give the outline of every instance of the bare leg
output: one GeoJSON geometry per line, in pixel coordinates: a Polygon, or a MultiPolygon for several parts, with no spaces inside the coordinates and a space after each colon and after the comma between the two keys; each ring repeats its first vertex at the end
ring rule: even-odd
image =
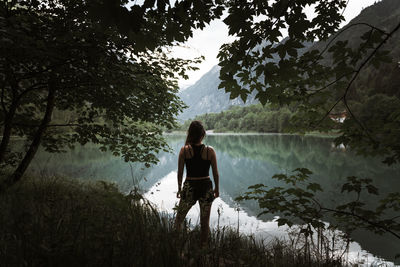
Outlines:
{"type": "Polygon", "coordinates": [[[201,246],[202,247],[207,247],[208,242],[209,228],[209,223],[211,208],[212,203],[202,202],[200,202],[200,214],[201,234],[200,238],[201,246]]]}
{"type": "Polygon", "coordinates": [[[184,220],[188,212],[192,206],[192,204],[188,202],[181,199],[178,206],[177,213],[175,220],[175,228],[179,233],[181,230],[181,228],[184,220]]]}

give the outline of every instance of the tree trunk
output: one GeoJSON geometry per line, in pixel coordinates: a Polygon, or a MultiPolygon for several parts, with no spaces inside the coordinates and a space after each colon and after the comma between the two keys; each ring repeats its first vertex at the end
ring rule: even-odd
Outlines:
{"type": "MultiPolygon", "coordinates": [[[[2,104],[3,112],[5,112],[5,120],[3,134],[0,146],[0,163],[3,163],[8,145],[10,140],[12,127],[12,123],[17,109],[19,100],[16,96],[19,88],[18,83],[14,76],[13,72],[10,66],[6,60],[5,77],[5,82],[8,82],[11,87],[12,91],[12,98],[11,105],[8,112],[2,101],[2,104]]],[[[1,97],[3,102],[4,93],[5,87],[4,89],[5,83],[2,88],[1,97]]]]}
{"type": "Polygon", "coordinates": [[[41,142],[44,133],[47,127],[51,120],[51,116],[55,105],[55,92],[54,85],[50,84],[47,100],[47,104],[45,114],[35,134],[30,146],[23,159],[17,168],[12,175],[7,178],[0,186],[0,193],[5,191],[5,190],[13,185],[19,181],[28,167],[37,151],[41,142]]]}
{"type": "Polygon", "coordinates": [[[3,134],[0,146],[0,162],[1,164],[4,160],[6,152],[10,139],[12,126],[12,122],[18,105],[15,101],[11,105],[9,110],[6,115],[4,127],[3,134]]]}

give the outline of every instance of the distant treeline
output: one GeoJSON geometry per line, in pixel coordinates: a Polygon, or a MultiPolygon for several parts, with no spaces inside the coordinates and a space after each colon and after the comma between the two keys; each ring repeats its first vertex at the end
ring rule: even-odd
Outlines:
{"type": "MultiPolygon", "coordinates": [[[[196,116],[194,119],[187,120],[177,129],[185,131],[188,129],[189,125],[192,120],[199,120],[203,122],[207,130],[214,130],[214,132],[246,132],[275,133],[295,132],[304,130],[302,123],[306,121],[309,114],[302,113],[293,106],[276,106],[255,104],[243,107],[241,106],[231,106],[228,110],[217,113],[208,113],[196,116]]],[[[381,123],[390,117],[398,116],[395,110],[400,104],[400,95],[390,88],[384,93],[377,92],[377,89],[359,86],[353,89],[348,101],[352,109],[352,113],[360,120],[371,129],[382,127],[381,123]]],[[[328,119],[329,124],[326,124],[326,131],[329,131],[340,128],[338,124],[328,119]]],[[[331,113],[338,114],[346,112],[346,108],[340,103],[331,113]]],[[[319,118],[323,118],[323,114],[318,114],[319,118]]],[[[351,117],[347,113],[347,118],[351,117]]]]}
{"type": "MultiPolygon", "coordinates": [[[[281,107],[263,106],[259,104],[242,107],[238,106],[231,106],[228,110],[217,113],[209,113],[197,116],[193,119],[202,121],[207,130],[213,129],[216,132],[287,132],[290,125],[290,119],[295,112],[288,107],[281,107]]],[[[192,120],[186,120],[179,130],[187,130],[189,125],[192,120]]]]}

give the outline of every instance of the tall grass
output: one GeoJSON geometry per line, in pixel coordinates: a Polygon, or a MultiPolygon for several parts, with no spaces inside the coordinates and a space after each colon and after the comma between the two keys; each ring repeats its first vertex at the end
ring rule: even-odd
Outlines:
{"type": "Polygon", "coordinates": [[[171,215],[160,213],[136,192],[124,196],[113,184],[102,182],[91,183],[56,177],[46,178],[28,178],[0,196],[0,266],[341,266],[341,261],[334,258],[320,259],[306,257],[303,252],[287,242],[278,240],[266,242],[251,236],[238,234],[235,229],[227,228],[214,229],[211,233],[208,248],[200,248],[199,243],[199,228],[191,229],[186,227],[179,233],[174,231],[171,215]]]}

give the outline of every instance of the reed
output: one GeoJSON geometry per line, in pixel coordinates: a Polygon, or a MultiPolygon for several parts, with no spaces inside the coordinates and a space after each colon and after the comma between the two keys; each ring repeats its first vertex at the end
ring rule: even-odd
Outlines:
{"type": "Polygon", "coordinates": [[[34,178],[30,177],[0,196],[0,266],[342,266],[342,261],[334,259],[327,260],[321,257],[309,257],[288,241],[278,240],[267,241],[259,240],[253,236],[240,234],[236,229],[220,227],[211,231],[208,249],[199,247],[199,228],[190,229],[187,224],[178,234],[173,227],[173,215],[159,212],[134,189],[130,194],[122,194],[115,185],[104,182],[87,182],[61,177],[48,177],[34,178]]]}

